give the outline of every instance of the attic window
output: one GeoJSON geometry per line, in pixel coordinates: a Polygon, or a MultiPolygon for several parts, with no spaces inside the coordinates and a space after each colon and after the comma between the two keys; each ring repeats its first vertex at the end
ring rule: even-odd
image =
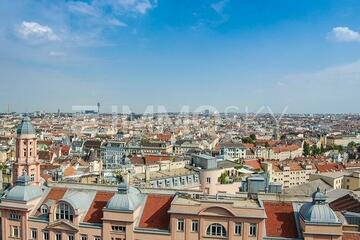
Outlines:
{"type": "Polygon", "coordinates": [[[40,210],[42,214],[47,214],[48,212],[48,207],[46,205],[42,205],[40,210]]]}
{"type": "Polygon", "coordinates": [[[21,215],[18,214],[14,212],[11,212],[9,218],[11,220],[15,220],[19,221],[21,219],[21,215]]]}
{"type": "Polygon", "coordinates": [[[72,207],[68,204],[64,202],[60,202],[58,206],[56,212],[56,218],[57,220],[62,219],[68,220],[72,222],[73,220],[74,215],[74,211],[72,207]]]}

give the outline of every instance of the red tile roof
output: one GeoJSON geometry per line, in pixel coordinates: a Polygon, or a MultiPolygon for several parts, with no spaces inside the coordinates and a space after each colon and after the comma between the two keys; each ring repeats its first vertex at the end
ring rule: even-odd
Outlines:
{"type": "Polygon", "coordinates": [[[64,176],[72,176],[76,175],[77,171],[75,167],[71,166],[67,167],[64,171],[64,176]]]}
{"type": "Polygon", "coordinates": [[[62,155],[68,155],[70,150],[70,146],[66,145],[65,145],[61,147],[61,151],[62,155]]]}
{"type": "Polygon", "coordinates": [[[143,157],[135,156],[134,155],[131,159],[131,162],[134,164],[142,164],[151,165],[159,163],[161,161],[166,161],[170,160],[170,156],[168,155],[147,155],[143,157]]]}
{"type": "Polygon", "coordinates": [[[292,203],[288,202],[264,202],[264,205],[267,216],[266,223],[266,231],[267,231],[266,235],[270,237],[296,238],[298,238],[296,223],[294,211],[292,203]]]}
{"type": "Polygon", "coordinates": [[[250,166],[251,167],[255,170],[260,170],[261,168],[261,164],[259,160],[245,160],[244,163],[244,165],[250,166]]]}
{"type": "Polygon", "coordinates": [[[356,197],[350,194],[348,194],[344,196],[337,199],[333,201],[329,204],[332,209],[336,211],[347,211],[360,213],[360,200],[356,197]]]}
{"type": "Polygon", "coordinates": [[[144,228],[152,228],[159,229],[168,230],[169,226],[170,219],[170,215],[168,213],[169,208],[170,208],[173,197],[172,195],[148,195],[147,199],[139,225],[139,227],[144,228]]]}
{"type": "Polygon", "coordinates": [[[53,187],[55,188],[51,188],[51,189],[47,196],[44,200],[43,202],[45,202],[49,200],[56,200],[54,201],[62,199],[65,194],[67,190],[67,188],[59,188],[53,187]]]}
{"type": "Polygon", "coordinates": [[[344,166],[342,164],[334,163],[319,163],[315,164],[318,171],[320,172],[324,172],[337,171],[344,170],[344,166]]]}
{"type": "Polygon", "coordinates": [[[301,147],[299,146],[298,146],[294,144],[293,145],[289,145],[281,146],[273,147],[272,150],[276,153],[286,152],[290,152],[298,150],[301,147]]]}
{"type": "Polygon", "coordinates": [[[103,215],[103,209],[114,195],[116,193],[112,192],[97,192],[97,193],[84,219],[84,222],[95,223],[101,223],[103,215]]]}
{"type": "Polygon", "coordinates": [[[360,240],[360,234],[359,232],[349,233],[345,233],[344,231],[342,238],[344,240],[360,240]]]}
{"type": "Polygon", "coordinates": [[[170,156],[168,155],[148,155],[144,157],[145,161],[146,164],[149,165],[157,163],[161,161],[166,161],[170,160],[170,156]]]}

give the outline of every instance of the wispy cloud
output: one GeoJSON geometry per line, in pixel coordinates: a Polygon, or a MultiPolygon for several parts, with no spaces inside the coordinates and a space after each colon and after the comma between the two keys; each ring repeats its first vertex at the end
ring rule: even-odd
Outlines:
{"type": "Polygon", "coordinates": [[[341,27],[334,27],[330,33],[329,37],[333,40],[339,42],[360,42],[360,33],[353,30],[348,27],[344,27],[339,26],[341,27]]]}
{"type": "Polygon", "coordinates": [[[57,51],[50,51],[49,54],[49,56],[54,57],[65,57],[66,55],[66,53],[57,51]]]}
{"type": "Polygon", "coordinates": [[[157,0],[99,0],[97,1],[102,3],[100,4],[104,4],[110,6],[118,13],[130,13],[145,14],[150,10],[156,7],[157,5],[157,0]]]}
{"type": "Polygon", "coordinates": [[[20,25],[16,27],[16,31],[18,34],[22,39],[31,40],[40,40],[53,41],[60,40],[60,38],[54,33],[53,29],[48,26],[39,24],[40,23],[35,22],[31,22],[23,21],[20,25]]]}
{"type": "Polygon", "coordinates": [[[217,2],[216,2],[212,4],[211,3],[211,8],[216,12],[219,14],[222,14],[226,5],[228,4],[229,0],[222,0],[217,2]]]}
{"type": "Polygon", "coordinates": [[[112,26],[121,27],[126,27],[129,26],[125,23],[121,21],[119,21],[119,20],[115,18],[112,18],[108,20],[107,23],[112,26]]]}
{"type": "Polygon", "coordinates": [[[69,2],[68,5],[69,10],[73,12],[78,13],[84,14],[96,17],[98,17],[100,14],[99,10],[90,4],[84,2],[80,2],[76,1],[78,2],[69,2]]]}

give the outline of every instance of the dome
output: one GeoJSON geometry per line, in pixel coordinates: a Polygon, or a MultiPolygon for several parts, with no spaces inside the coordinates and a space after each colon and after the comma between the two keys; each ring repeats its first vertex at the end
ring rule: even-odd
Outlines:
{"type": "Polygon", "coordinates": [[[107,209],[119,211],[134,211],[140,204],[143,198],[143,197],[139,190],[133,187],[128,187],[128,186],[125,182],[121,182],[118,188],[118,193],[114,195],[110,201],[107,206],[107,209]]]}
{"type": "Polygon", "coordinates": [[[16,182],[16,185],[10,190],[5,198],[8,200],[25,201],[29,201],[38,198],[42,196],[43,192],[39,186],[37,186],[31,185],[31,180],[29,176],[25,175],[23,175],[18,178],[16,182]]]}
{"type": "Polygon", "coordinates": [[[17,130],[17,134],[20,135],[31,134],[35,134],[35,130],[33,126],[29,117],[24,117],[21,123],[18,127],[17,130]]]}
{"type": "Polygon", "coordinates": [[[313,199],[313,201],[309,203],[304,204],[300,209],[300,214],[304,221],[314,223],[331,223],[339,223],[339,219],[337,217],[335,213],[330,207],[326,201],[326,197],[324,193],[321,192],[319,188],[318,188],[316,192],[312,195],[313,199]]]}

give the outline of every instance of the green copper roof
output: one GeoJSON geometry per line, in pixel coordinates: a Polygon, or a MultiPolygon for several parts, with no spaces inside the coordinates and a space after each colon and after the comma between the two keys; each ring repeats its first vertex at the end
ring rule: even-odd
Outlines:
{"type": "Polygon", "coordinates": [[[35,134],[35,130],[33,126],[29,117],[24,117],[21,123],[18,127],[17,130],[17,134],[20,135],[31,134],[35,134]]]}

